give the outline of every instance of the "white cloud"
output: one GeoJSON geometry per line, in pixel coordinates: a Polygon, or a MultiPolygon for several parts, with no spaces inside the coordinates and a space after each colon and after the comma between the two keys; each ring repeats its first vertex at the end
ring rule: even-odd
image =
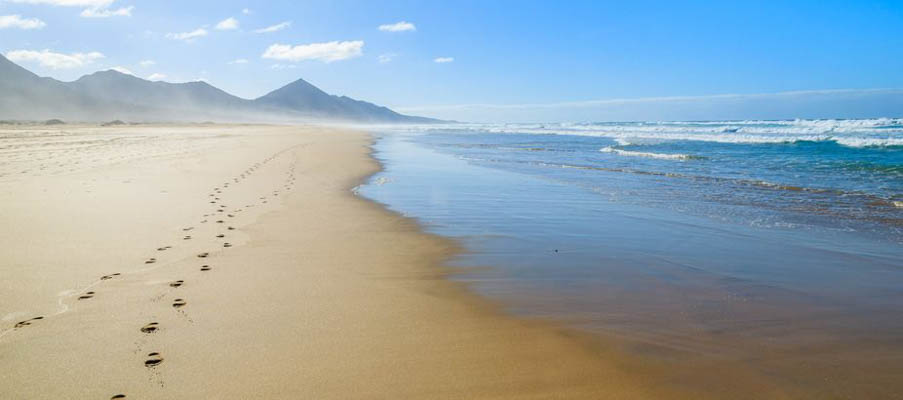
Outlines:
{"type": "Polygon", "coordinates": [[[253,12],[250,9],[246,8],[242,9],[242,14],[247,15],[251,14],[253,12]]]}
{"type": "Polygon", "coordinates": [[[132,14],[133,6],[127,6],[129,7],[124,7],[114,10],[106,8],[88,8],[82,11],[80,14],[81,17],[90,18],[107,18],[115,16],[131,16],[132,14]]]}
{"type": "Polygon", "coordinates": [[[392,24],[388,24],[380,25],[378,28],[380,31],[393,32],[416,31],[416,26],[412,23],[404,21],[402,21],[392,24]]]}
{"type": "Polygon", "coordinates": [[[452,57],[439,57],[432,60],[436,63],[450,63],[454,61],[454,58],[452,57]]]}
{"type": "Polygon", "coordinates": [[[238,28],[239,24],[238,20],[232,17],[231,17],[219,22],[215,27],[215,29],[220,30],[233,30],[238,28]]]}
{"type": "Polygon", "coordinates": [[[396,54],[392,53],[385,53],[387,54],[382,54],[377,57],[379,63],[388,63],[392,61],[396,56],[396,54]]]}
{"type": "Polygon", "coordinates": [[[0,29],[13,28],[26,29],[24,30],[35,29],[41,29],[47,25],[42,20],[35,18],[23,18],[19,15],[6,15],[4,16],[0,16],[0,29]]]}
{"type": "Polygon", "coordinates": [[[167,38],[175,40],[181,40],[189,42],[197,38],[205,36],[209,33],[205,28],[199,28],[191,32],[175,33],[167,33],[166,36],[167,38]]]}
{"type": "Polygon", "coordinates": [[[279,60],[296,62],[306,60],[317,60],[329,63],[330,62],[353,58],[362,55],[363,41],[336,41],[293,46],[280,44],[273,44],[263,53],[262,58],[266,58],[279,60]]]}
{"type": "Polygon", "coordinates": [[[248,60],[246,59],[240,58],[228,62],[228,64],[247,64],[248,62],[248,60]]]}
{"type": "Polygon", "coordinates": [[[130,6],[113,10],[108,8],[117,0],[6,0],[13,3],[38,4],[43,4],[55,6],[70,7],[86,7],[79,16],[87,18],[106,18],[116,16],[131,16],[131,12],[134,7],[130,6]]]}
{"type": "Polygon", "coordinates": [[[166,75],[161,73],[153,73],[146,78],[149,80],[154,81],[158,81],[162,80],[166,78],[166,75]]]}
{"type": "Polygon", "coordinates": [[[156,62],[152,60],[143,60],[139,62],[139,65],[143,67],[147,67],[152,66],[156,64],[156,62]]]}
{"type": "Polygon", "coordinates": [[[264,28],[258,29],[253,32],[257,33],[270,33],[282,30],[291,26],[292,22],[290,21],[286,21],[281,23],[264,28]]]}
{"type": "Polygon", "coordinates": [[[102,53],[97,52],[64,54],[52,52],[47,49],[39,51],[29,50],[15,50],[7,52],[6,57],[12,61],[17,62],[37,62],[41,66],[53,69],[65,69],[82,67],[92,63],[97,59],[101,59],[105,57],[102,53]]]}
{"type": "Polygon", "coordinates": [[[109,69],[112,70],[125,74],[132,75],[134,76],[135,74],[130,70],[124,67],[120,66],[115,66],[109,69]]]}

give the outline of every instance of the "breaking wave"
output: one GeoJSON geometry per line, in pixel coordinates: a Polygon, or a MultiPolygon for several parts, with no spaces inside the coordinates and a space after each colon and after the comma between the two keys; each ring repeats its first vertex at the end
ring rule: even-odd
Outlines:
{"type": "Polygon", "coordinates": [[[463,131],[552,135],[571,135],[605,137],[616,140],[620,145],[645,144],[667,141],[697,141],[748,144],[815,142],[834,142],[843,146],[859,148],[866,147],[903,147],[903,118],[877,118],[873,119],[841,120],[730,121],[660,122],[551,123],[547,124],[458,124],[417,128],[423,130],[463,131]]]}
{"type": "Polygon", "coordinates": [[[623,156],[641,157],[668,160],[675,160],[684,161],[694,159],[701,159],[701,157],[685,154],[668,154],[662,153],[642,152],[619,149],[610,146],[599,149],[600,152],[611,153],[623,156]]]}

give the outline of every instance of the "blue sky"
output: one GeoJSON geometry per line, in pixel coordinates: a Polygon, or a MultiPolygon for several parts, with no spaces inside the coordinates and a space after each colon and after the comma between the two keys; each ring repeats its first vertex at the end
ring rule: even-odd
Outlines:
{"type": "MultiPolygon", "coordinates": [[[[99,69],[122,67],[136,75],[174,81],[203,80],[237,95],[251,99],[301,77],[325,90],[413,112],[447,118],[479,120],[497,119],[499,107],[547,105],[543,119],[594,119],[595,112],[585,106],[599,100],[686,97],[703,98],[714,95],[755,95],[793,91],[814,91],[860,89],[903,89],[903,2],[833,1],[709,2],[622,1],[562,2],[500,1],[298,1],[0,0],[0,51],[37,74],[70,80],[99,69]],[[555,113],[577,103],[585,113],[555,113]],[[282,29],[254,32],[285,23],[282,29]],[[378,28],[403,22],[394,29],[378,28]]],[[[530,110],[503,118],[529,119],[530,110]]]]}

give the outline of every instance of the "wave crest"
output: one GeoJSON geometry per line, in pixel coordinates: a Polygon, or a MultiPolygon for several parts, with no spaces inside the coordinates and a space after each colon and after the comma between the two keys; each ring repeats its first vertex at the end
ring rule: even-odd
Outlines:
{"type": "Polygon", "coordinates": [[[694,159],[701,159],[702,157],[685,154],[672,154],[662,153],[642,152],[619,149],[608,146],[609,147],[604,147],[599,150],[600,152],[611,153],[623,156],[641,157],[668,160],[677,160],[682,161],[694,159]]]}

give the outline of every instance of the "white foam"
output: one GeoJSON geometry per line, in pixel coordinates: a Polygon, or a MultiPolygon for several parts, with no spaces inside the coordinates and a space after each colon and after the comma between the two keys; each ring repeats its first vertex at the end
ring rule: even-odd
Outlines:
{"type": "Polygon", "coordinates": [[[698,141],[747,144],[780,143],[790,143],[802,141],[825,142],[831,141],[847,147],[903,146],[903,119],[878,118],[874,119],[842,120],[732,121],[672,122],[580,123],[516,124],[460,124],[412,127],[412,130],[507,133],[570,135],[604,137],[612,138],[620,145],[647,144],[665,141],[698,141]]]}
{"type": "Polygon", "coordinates": [[[642,157],[659,159],[670,160],[678,160],[682,161],[694,158],[693,156],[685,154],[669,154],[659,153],[643,152],[631,151],[609,147],[605,147],[598,150],[601,152],[613,153],[618,155],[625,156],[642,157]]]}
{"type": "Polygon", "coordinates": [[[380,186],[387,184],[392,182],[391,178],[383,177],[377,177],[373,182],[373,184],[380,186]]]}

